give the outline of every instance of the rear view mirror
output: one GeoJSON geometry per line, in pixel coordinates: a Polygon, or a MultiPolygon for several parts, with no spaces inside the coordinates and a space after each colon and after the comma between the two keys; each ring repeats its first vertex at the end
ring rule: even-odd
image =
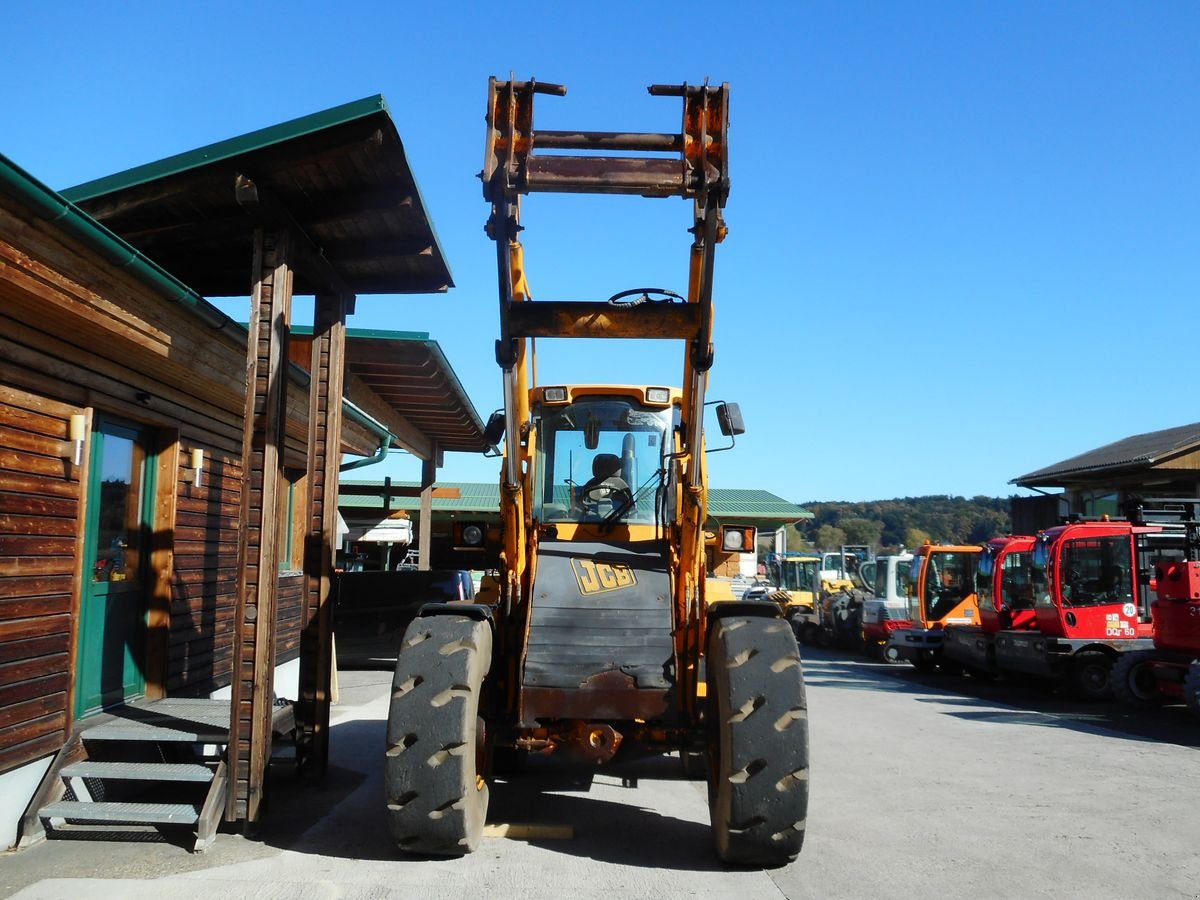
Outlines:
{"type": "Polygon", "coordinates": [[[586,450],[595,450],[599,447],[600,423],[590,414],[584,428],[584,438],[586,450]]]}
{"type": "Polygon", "coordinates": [[[485,442],[489,448],[493,447],[497,447],[504,436],[505,430],[505,416],[503,411],[496,411],[491,414],[485,427],[483,435],[485,442]]]}
{"type": "Polygon", "coordinates": [[[722,434],[726,436],[733,436],[745,433],[744,423],[738,404],[721,402],[716,408],[718,424],[722,434]]]}

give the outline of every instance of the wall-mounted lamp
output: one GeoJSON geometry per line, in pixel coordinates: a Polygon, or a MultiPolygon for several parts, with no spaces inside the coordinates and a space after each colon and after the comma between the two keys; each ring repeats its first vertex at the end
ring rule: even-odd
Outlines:
{"type": "Polygon", "coordinates": [[[204,450],[200,448],[194,448],[191,452],[191,466],[193,474],[193,485],[197,488],[203,487],[203,474],[204,450]]]}
{"type": "Polygon", "coordinates": [[[69,438],[72,445],[72,461],[75,466],[81,466],[83,459],[83,454],[87,431],[87,423],[86,416],[82,414],[71,414],[69,422],[69,438]]]}

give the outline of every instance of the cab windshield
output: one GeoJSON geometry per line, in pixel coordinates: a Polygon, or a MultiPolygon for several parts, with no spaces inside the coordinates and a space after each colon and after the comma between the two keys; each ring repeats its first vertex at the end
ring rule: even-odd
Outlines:
{"type": "Polygon", "coordinates": [[[534,501],[534,516],[544,522],[655,523],[657,507],[667,504],[670,492],[665,490],[660,472],[667,469],[666,461],[670,448],[672,419],[671,410],[646,408],[626,399],[586,398],[565,406],[544,407],[540,410],[539,443],[536,461],[537,492],[534,501]]]}
{"type": "Polygon", "coordinates": [[[974,581],[977,553],[954,551],[939,551],[931,554],[928,562],[922,601],[926,619],[931,621],[940,619],[949,614],[954,608],[974,592],[974,581]]]}
{"type": "MultiPolygon", "coordinates": [[[[1044,569],[1037,569],[1033,564],[1033,551],[1007,553],[1003,563],[1001,579],[1001,599],[1004,606],[1012,610],[1025,610],[1034,608],[1035,599],[1044,588],[1045,574],[1044,569]]],[[[979,600],[982,604],[982,593],[979,600]]]]}
{"type": "MultiPolygon", "coordinates": [[[[910,564],[902,561],[893,561],[891,566],[895,574],[896,583],[895,588],[897,597],[906,597],[910,592],[910,564]]],[[[881,561],[877,566],[875,571],[874,594],[875,598],[887,599],[889,596],[888,592],[887,575],[889,566],[881,561]]]]}
{"type": "Polygon", "coordinates": [[[818,572],[820,563],[816,560],[785,560],[780,560],[780,587],[790,590],[817,592],[818,572]]]}
{"type": "Polygon", "coordinates": [[[1133,598],[1131,576],[1131,543],[1128,535],[1068,540],[1062,548],[1060,567],[1062,604],[1073,607],[1132,602],[1133,598]]]}

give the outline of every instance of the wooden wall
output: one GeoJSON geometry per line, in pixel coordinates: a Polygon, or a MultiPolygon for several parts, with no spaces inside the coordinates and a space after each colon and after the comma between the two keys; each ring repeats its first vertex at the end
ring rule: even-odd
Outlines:
{"type": "Polygon", "coordinates": [[[70,477],[71,466],[62,459],[70,416],[77,408],[21,390],[0,377],[0,735],[0,771],[57,750],[64,737],[67,723],[70,659],[73,636],[71,622],[72,594],[78,562],[75,539],[80,504],[79,481],[70,477]]]}
{"type": "MultiPolygon", "coordinates": [[[[120,269],[115,269],[0,193],[0,772],[56,751],[71,724],[75,630],[80,600],[87,469],[69,463],[69,416],[105,412],[154,431],[160,455],[155,533],[152,540],[147,695],[202,696],[230,682],[239,513],[242,486],[241,453],[246,333],[234,327],[215,330],[178,303],[161,298],[120,269]],[[190,464],[193,447],[205,450],[203,485],[195,488],[190,464]]],[[[302,575],[283,579],[278,661],[298,655],[302,575]]],[[[291,389],[288,404],[288,464],[303,469],[309,405],[305,389],[291,389]]],[[[378,440],[367,431],[349,432],[352,452],[372,453],[378,440]]]]}

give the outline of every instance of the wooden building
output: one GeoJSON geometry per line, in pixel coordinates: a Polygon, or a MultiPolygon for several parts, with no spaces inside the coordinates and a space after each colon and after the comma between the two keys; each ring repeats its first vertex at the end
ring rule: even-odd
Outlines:
{"type": "Polygon", "coordinates": [[[376,96],[57,194],[12,162],[0,156],[0,842],[10,846],[34,794],[62,795],[47,772],[63,747],[79,745],[88,720],[125,716],[140,727],[147,719],[124,712],[154,700],[176,722],[190,701],[229,697],[188,721],[202,742],[214,727],[229,742],[228,774],[222,759],[202,815],[249,823],[258,819],[276,693],[299,700],[297,715],[309,754],[323,767],[328,725],[328,581],[332,566],[336,495],[341,454],[382,458],[389,447],[403,447],[426,461],[424,492],[429,495],[443,451],[483,451],[481,423],[439,350],[421,371],[371,369],[406,340],[377,334],[363,340],[360,360],[344,325],[358,294],[445,291],[452,280],[385,105],[376,96]],[[316,294],[316,321],[301,340],[290,342],[292,292],[316,294]],[[250,327],[238,326],[204,297],[249,296],[250,327]]]}
{"type": "Polygon", "coordinates": [[[1009,483],[1043,492],[1040,497],[1013,498],[1013,526],[1016,533],[1032,533],[1055,524],[1061,516],[1075,513],[1088,516],[1121,515],[1126,501],[1133,497],[1200,497],[1200,422],[1152,432],[1133,435],[1041,468],[1014,479],[1009,483]],[[1045,489],[1055,489],[1060,493],[1048,494],[1045,489]]]}

